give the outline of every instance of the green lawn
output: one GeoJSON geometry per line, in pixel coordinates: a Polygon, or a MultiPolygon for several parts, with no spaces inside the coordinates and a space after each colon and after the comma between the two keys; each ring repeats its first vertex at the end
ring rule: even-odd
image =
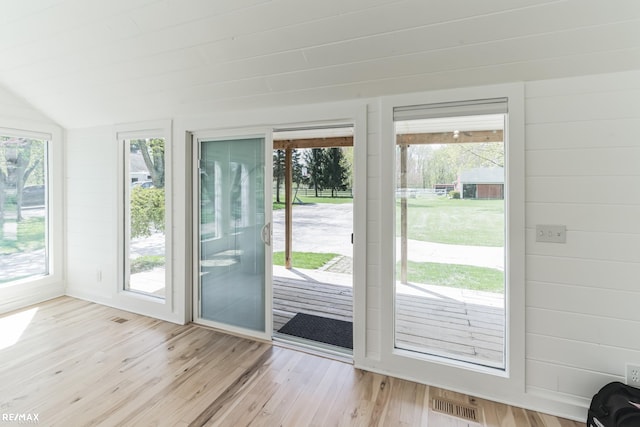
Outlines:
{"type": "MultiPolygon", "coordinates": [[[[450,199],[443,197],[408,199],[408,238],[415,240],[460,245],[484,246],[499,247],[504,246],[504,200],[484,200],[450,199]]],[[[400,204],[398,201],[396,211],[396,235],[400,236],[400,204]]]]}
{"type": "MultiPolygon", "coordinates": [[[[294,207],[301,202],[304,204],[336,204],[353,203],[353,198],[349,197],[337,197],[333,198],[329,197],[324,197],[302,196],[298,196],[298,197],[294,204],[294,207]]],[[[273,210],[284,209],[285,205],[284,200],[284,194],[281,194],[281,203],[277,203],[274,196],[273,210]]]]}
{"type": "Polygon", "coordinates": [[[4,237],[0,228],[0,254],[4,255],[21,252],[27,252],[44,248],[45,244],[45,221],[43,217],[37,218],[38,217],[25,219],[19,222],[17,228],[17,240],[11,241],[4,238],[4,237]]]}
{"type": "MultiPolygon", "coordinates": [[[[318,269],[337,256],[339,254],[331,253],[320,253],[298,252],[292,252],[292,266],[297,268],[312,269],[318,269]]],[[[273,264],[275,265],[284,266],[284,252],[273,252],[273,264]]]]}
{"type": "MultiPolygon", "coordinates": [[[[420,263],[409,261],[408,266],[408,278],[409,282],[419,283],[457,288],[503,293],[504,291],[504,273],[500,270],[482,267],[464,265],[452,264],[430,263],[426,262],[420,263]]],[[[400,268],[398,264],[397,271],[399,281],[399,272],[400,268]]]]}

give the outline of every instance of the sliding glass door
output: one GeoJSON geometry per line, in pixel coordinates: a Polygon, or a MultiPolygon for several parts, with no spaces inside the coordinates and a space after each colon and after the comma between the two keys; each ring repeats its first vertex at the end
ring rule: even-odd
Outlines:
{"type": "Polygon", "coordinates": [[[270,162],[266,161],[267,146],[271,142],[264,134],[259,136],[226,138],[208,137],[196,137],[198,153],[198,174],[196,180],[198,190],[197,225],[198,231],[197,302],[198,312],[196,317],[199,322],[228,330],[266,338],[271,326],[270,302],[271,250],[270,195],[270,178],[270,162]]]}

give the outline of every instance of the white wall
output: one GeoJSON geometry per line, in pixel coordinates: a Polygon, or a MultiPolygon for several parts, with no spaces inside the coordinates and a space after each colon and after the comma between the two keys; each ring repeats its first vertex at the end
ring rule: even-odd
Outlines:
{"type": "Polygon", "coordinates": [[[50,219],[50,241],[52,252],[51,275],[33,280],[23,281],[8,284],[0,285],[0,313],[5,312],[59,296],[64,295],[65,288],[63,238],[63,184],[62,176],[63,164],[62,158],[63,132],[59,126],[24,100],[0,85],[0,128],[10,129],[18,131],[33,132],[51,135],[53,140],[49,153],[56,165],[50,172],[50,190],[49,207],[55,210],[50,219]]]}
{"type": "Polygon", "coordinates": [[[118,225],[117,194],[118,176],[117,149],[115,129],[111,126],[90,129],[68,130],[65,156],[66,163],[67,217],[67,255],[68,259],[67,272],[68,277],[67,294],[90,300],[109,304],[115,293],[118,280],[118,225]]]}
{"type": "MultiPolygon", "coordinates": [[[[609,381],[623,379],[625,361],[640,363],[640,342],[637,338],[640,318],[634,298],[640,298],[640,149],[640,71],[526,83],[526,389],[510,403],[580,419],[584,419],[584,408],[598,388],[609,381]],[[535,243],[534,232],[535,224],[567,225],[567,244],[535,243]]],[[[68,287],[70,294],[109,304],[117,274],[117,164],[113,127],[69,130],[67,151],[68,287]],[[97,280],[97,269],[102,269],[102,283],[97,280]]],[[[367,102],[368,119],[367,163],[366,284],[366,348],[358,357],[360,366],[377,366],[381,351],[380,259],[385,242],[381,242],[381,171],[394,163],[380,157],[379,99],[367,102]]],[[[213,117],[178,118],[174,124],[175,170],[184,171],[187,160],[184,131],[199,130],[211,123],[211,127],[278,124],[290,114],[294,123],[302,117],[300,108],[226,114],[213,117]]],[[[186,247],[174,247],[174,262],[181,265],[174,277],[175,292],[186,302],[185,270],[190,267],[181,257],[186,247]]],[[[175,180],[176,210],[187,209],[185,191],[188,178],[177,173],[175,180]]],[[[328,119],[335,107],[318,105],[306,109],[323,112],[319,119],[328,119]]],[[[175,230],[188,230],[186,212],[176,216],[175,230]]],[[[471,384],[466,392],[475,394],[471,384]]]]}
{"type": "Polygon", "coordinates": [[[636,298],[640,298],[640,127],[640,72],[633,72],[528,83],[526,87],[526,225],[527,241],[526,258],[527,350],[526,371],[528,390],[532,393],[561,397],[565,395],[588,399],[606,382],[624,379],[625,362],[640,363],[640,312],[636,298]],[[535,243],[535,224],[567,225],[567,244],[535,243]]]}

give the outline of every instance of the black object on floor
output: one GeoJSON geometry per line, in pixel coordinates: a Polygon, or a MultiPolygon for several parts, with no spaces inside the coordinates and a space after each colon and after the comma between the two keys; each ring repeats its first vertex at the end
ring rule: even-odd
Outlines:
{"type": "Polygon", "coordinates": [[[298,313],[289,321],[284,326],[280,328],[278,332],[285,334],[328,344],[349,349],[353,349],[353,326],[352,322],[338,320],[312,315],[302,313],[298,313]]]}

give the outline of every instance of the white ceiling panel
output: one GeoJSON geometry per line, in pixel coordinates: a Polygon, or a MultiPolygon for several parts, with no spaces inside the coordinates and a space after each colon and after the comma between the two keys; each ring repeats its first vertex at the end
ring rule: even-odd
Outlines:
{"type": "Polygon", "coordinates": [[[270,3],[271,0],[166,0],[151,5],[144,9],[139,9],[132,13],[131,17],[136,23],[142,31],[147,32],[156,31],[186,23],[195,21],[199,21],[211,16],[221,17],[244,9],[250,9],[258,5],[270,3]]]}
{"type": "Polygon", "coordinates": [[[471,70],[479,67],[572,55],[627,48],[637,46],[640,39],[640,20],[618,24],[613,24],[589,28],[515,39],[508,39],[468,46],[464,45],[449,49],[443,49],[353,63],[321,68],[315,68],[304,71],[268,77],[269,85],[275,91],[298,90],[311,87],[323,87],[345,83],[352,83],[435,72],[466,69],[471,70]]]}
{"type": "Polygon", "coordinates": [[[40,12],[67,0],[40,0],[26,1],[4,0],[0,0],[0,9],[3,13],[0,16],[0,24],[3,25],[22,19],[30,15],[40,12]]]}
{"type": "Polygon", "coordinates": [[[60,2],[18,19],[0,27],[0,53],[9,48],[20,47],[30,43],[38,43],[52,36],[81,27],[87,26],[112,16],[122,14],[158,0],[111,0],[107,1],[99,0],[70,0],[60,2]]]}
{"type": "Polygon", "coordinates": [[[160,75],[180,73],[195,69],[204,69],[205,63],[198,49],[193,48],[173,51],[120,63],[113,63],[100,67],[88,69],[86,62],[82,57],[74,60],[75,67],[63,75],[46,76],[42,79],[21,80],[30,91],[36,91],[44,95],[64,95],[77,90],[96,88],[98,90],[113,88],[120,84],[128,82],[134,83],[139,80],[152,79],[160,75]]]}
{"type": "MultiPolygon", "coordinates": [[[[104,32],[104,26],[85,25],[36,44],[19,45],[12,51],[4,52],[10,57],[17,57],[16,61],[0,62],[0,70],[6,70],[16,74],[30,73],[29,79],[36,79],[34,65],[47,67],[51,74],[62,75],[77,69],[77,63],[69,60],[75,58],[82,58],[86,73],[92,68],[99,68],[111,63],[119,63],[174,50],[213,44],[222,48],[213,54],[205,55],[212,63],[218,63],[221,59],[228,60],[244,59],[264,55],[261,47],[263,43],[258,39],[258,49],[248,54],[233,54],[239,48],[236,41],[240,36],[274,31],[283,26],[299,25],[303,22],[334,16],[337,12],[328,7],[326,2],[312,2],[304,7],[299,0],[282,0],[278,2],[259,2],[253,7],[238,8],[212,15],[198,15],[196,20],[173,20],[170,25],[159,26],[163,18],[158,20],[150,19],[157,24],[152,27],[147,26],[146,31],[137,31],[140,14],[149,13],[152,17],[159,13],[158,8],[169,10],[165,2],[152,4],[145,8],[134,10],[127,18],[131,23],[133,36],[129,37],[122,34],[104,32]]],[[[187,1],[183,3],[187,8],[191,2],[187,1]]],[[[337,5],[341,0],[330,0],[337,5]]]]}
{"type": "Polygon", "coordinates": [[[412,91],[621,71],[640,67],[640,3],[636,0],[483,0],[235,0],[0,0],[0,83],[67,128],[207,113],[222,110],[323,102],[412,91]]]}
{"type": "MultiPolygon", "coordinates": [[[[535,61],[520,62],[479,67],[469,70],[444,71],[395,77],[383,80],[363,81],[330,86],[275,92],[250,98],[250,107],[260,108],[278,105],[286,105],[305,104],[310,98],[319,103],[340,100],[363,98],[416,91],[445,89],[458,87],[501,83],[507,81],[504,76],[513,75],[521,75],[523,80],[532,80],[567,77],[579,75],[588,67],[595,73],[610,72],[609,64],[616,63],[619,71],[640,69],[640,48],[626,50],[612,51],[553,58],[535,61]]],[[[208,111],[226,108],[233,109],[247,108],[249,100],[245,98],[213,100],[197,106],[194,110],[188,108],[194,105],[184,106],[180,111],[184,114],[194,114],[200,111],[208,111]]]]}
{"type": "MultiPolygon", "coordinates": [[[[137,120],[149,120],[165,117],[207,113],[213,111],[262,108],[288,105],[305,104],[312,100],[317,103],[384,95],[420,90],[427,90],[458,87],[466,85],[478,85],[499,83],[504,81],[502,73],[522,75],[524,80],[578,75],[587,65],[596,72],[609,72],[608,64],[615,62],[621,70],[640,69],[640,48],[633,51],[619,51],[550,59],[477,68],[471,75],[466,70],[441,72],[388,79],[381,81],[370,81],[326,87],[246,95],[231,94],[231,96],[205,99],[186,103],[173,102],[163,93],[152,94],[124,99],[103,101],[94,105],[91,110],[78,111],[76,118],[79,127],[88,126],[94,123],[129,122],[131,116],[137,120]],[[594,63],[601,64],[601,68],[593,67],[594,63]]],[[[45,103],[49,109],[68,108],[75,103],[73,99],[48,98],[45,103]]]]}
{"type": "Polygon", "coordinates": [[[425,25],[363,38],[356,38],[305,49],[304,52],[310,65],[319,67],[433,50],[452,48],[505,39],[511,39],[557,32],[577,28],[622,22],[638,17],[638,0],[618,1],[618,7],[602,10],[602,0],[573,0],[573,1],[509,11],[502,14],[491,14],[462,19],[453,22],[425,25]],[[579,7],[582,13],[572,13],[579,7]]]}
{"type": "Polygon", "coordinates": [[[180,93],[186,88],[197,88],[213,84],[218,85],[227,82],[241,82],[255,78],[264,81],[263,76],[280,74],[294,70],[303,70],[308,67],[302,52],[287,52],[267,57],[261,57],[245,60],[238,63],[224,63],[217,65],[201,65],[197,50],[174,52],[170,54],[153,57],[139,63],[129,63],[116,67],[109,67],[93,77],[90,82],[74,80],[73,76],[63,81],[59,79],[38,84],[39,88],[30,88],[34,90],[39,90],[43,97],[63,97],[67,94],[85,88],[87,93],[104,92],[103,99],[118,99],[160,92],[167,94],[180,93]],[[194,58],[181,58],[185,52],[191,52],[194,58]]]}
{"type": "Polygon", "coordinates": [[[231,41],[218,42],[203,47],[203,52],[212,60],[236,60],[254,56],[291,50],[331,45],[349,40],[356,40],[375,48],[376,39],[369,39],[375,36],[385,37],[399,31],[432,25],[452,23],[477,16],[475,9],[482,7],[482,16],[489,14],[500,14],[506,10],[510,10],[518,3],[528,5],[537,2],[531,1],[505,2],[506,1],[466,2],[462,8],[459,1],[438,0],[429,2],[421,0],[406,0],[347,14],[332,15],[309,22],[295,22],[269,30],[240,33],[231,41]]]}

